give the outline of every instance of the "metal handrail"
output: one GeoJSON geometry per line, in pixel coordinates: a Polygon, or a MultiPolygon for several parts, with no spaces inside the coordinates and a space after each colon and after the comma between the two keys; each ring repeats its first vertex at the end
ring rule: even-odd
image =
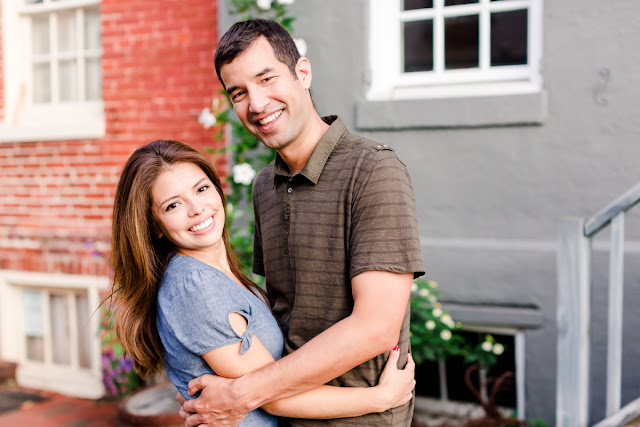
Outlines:
{"type": "Polygon", "coordinates": [[[621,413],[638,413],[638,402],[621,410],[622,324],[624,253],[624,217],[626,212],[640,202],[640,182],[588,219],[578,218],[563,218],[558,225],[558,297],[557,304],[558,346],[558,362],[556,424],[560,427],[583,427],[587,425],[589,409],[590,328],[591,282],[591,237],[607,226],[611,226],[609,270],[609,294],[608,321],[606,422],[617,419],[621,413]]]}
{"type": "Polygon", "coordinates": [[[607,226],[612,219],[621,212],[626,212],[638,203],[640,202],[640,182],[616,199],[604,207],[595,214],[586,220],[584,228],[584,234],[586,237],[590,237],[594,235],[603,228],[607,226]]]}

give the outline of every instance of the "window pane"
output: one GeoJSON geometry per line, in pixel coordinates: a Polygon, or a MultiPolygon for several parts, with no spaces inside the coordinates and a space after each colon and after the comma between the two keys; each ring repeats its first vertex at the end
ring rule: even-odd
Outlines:
{"type": "Polygon", "coordinates": [[[26,339],[26,358],[31,361],[44,362],[44,341],[43,337],[37,337],[28,336],[26,339]]]}
{"type": "Polygon", "coordinates": [[[59,88],[60,92],[59,95],[61,101],[77,101],[77,74],[76,59],[60,61],[59,66],[59,88]]]}
{"type": "Polygon", "coordinates": [[[33,42],[32,50],[33,54],[45,54],[49,53],[49,15],[34,15],[31,21],[32,25],[32,44],[33,42]]]}
{"type": "Polygon", "coordinates": [[[432,8],[433,6],[433,0],[404,0],[404,10],[410,10],[426,8],[432,8]]]}
{"type": "Polygon", "coordinates": [[[527,51],[527,10],[519,10],[514,11],[495,13],[491,14],[491,66],[512,65],[520,65],[527,64],[528,60],[527,51]]]}
{"type": "Polygon", "coordinates": [[[57,13],[58,37],[58,51],[62,53],[73,52],[76,50],[76,27],[75,23],[76,17],[75,10],[71,10],[57,13]]]}
{"type": "Polygon", "coordinates": [[[101,49],[100,30],[100,23],[99,8],[91,8],[89,9],[85,9],[84,14],[84,49],[101,49]]]}
{"type": "Polygon", "coordinates": [[[445,69],[475,68],[479,66],[479,19],[478,15],[471,15],[469,16],[454,17],[445,19],[445,69]]]}
{"type": "Polygon", "coordinates": [[[478,3],[479,0],[445,0],[445,6],[449,6],[465,4],[478,3]]]}
{"type": "Polygon", "coordinates": [[[70,364],[70,339],[68,315],[69,310],[66,295],[58,295],[52,294],[50,297],[51,333],[52,355],[54,363],[68,365],[70,364]]]}
{"type": "Polygon", "coordinates": [[[85,73],[86,79],[86,90],[87,100],[91,101],[94,100],[101,100],[101,86],[102,80],[101,69],[102,71],[100,58],[87,58],[86,63],[85,73]]]}
{"type": "Polygon", "coordinates": [[[409,22],[404,24],[404,72],[429,71],[433,70],[433,20],[409,22]]]}
{"type": "Polygon", "coordinates": [[[79,329],[78,333],[79,367],[90,368],[91,366],[90,356],[91,354],[91,339],[93,335],[90,330],[89,315],[88,299],[86,294],[75,296],[76,300],[77,324],[79,329]]]}
{"type": "Polygon", "coordinates": [[[33,85],[33,103],[47,103],[51,102],[50,77],[50,64],[48,63],[37,63],[33,65],[33,76],[34,80],[33,85]]]}
{"type": "Polygon", "coordinates": [[[26,359],[33,361],[44,361],[44,337],[43,302],[43,293],[37,290],[23,289],[21,293],[22,323],[23,332],[26,340],[26,359]]]}

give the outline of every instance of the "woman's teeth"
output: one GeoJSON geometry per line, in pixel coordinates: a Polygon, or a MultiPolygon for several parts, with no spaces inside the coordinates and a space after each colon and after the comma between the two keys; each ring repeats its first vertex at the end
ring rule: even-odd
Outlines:
{"type": "Polygon", "coordinates": [[[204,229],[208,227],[213,221],[213,217],[210,217],[210,218],[200,224],[193,227],[189,230],[196,232],[194,231],[199,231],[204,229]]]}

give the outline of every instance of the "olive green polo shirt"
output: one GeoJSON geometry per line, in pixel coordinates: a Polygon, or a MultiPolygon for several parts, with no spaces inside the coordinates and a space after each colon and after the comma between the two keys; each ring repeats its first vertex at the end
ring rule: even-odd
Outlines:
{"type": "MultiPolygon", "coordinates": [[[[390,147],[349,133],[339,117],[331,116],[324,119],[330,126],[315,148],[307,164],[298,174],[291,176],[284,161],[278,156],[259,173],[253,184],[253,200],[255,213],[254,272],[265,276],[267,292],[275,315],[283,330],[285,341],[284,354],[291,353],[322,332],[351,314],[353,307],[351,279],[360,273],[376,270],[404,273],[412,272],[416,278],[424,273],[419,238],[413,189],[407,169],[390,147]]],[[[324,425],[339,426],[409,426],[413,410],[413,401],[406,405],[380,414],[370,414],[362,417],[331,420],[290,420],[294,426],[324,425]]],[[[329,383],[333,385],[366,387],[376,385],[387,358],[386,353],[368,361],[329,383]]],[[[401,361],[409,350],[409,313],[408,308],[400,337],[401,361]]]]}

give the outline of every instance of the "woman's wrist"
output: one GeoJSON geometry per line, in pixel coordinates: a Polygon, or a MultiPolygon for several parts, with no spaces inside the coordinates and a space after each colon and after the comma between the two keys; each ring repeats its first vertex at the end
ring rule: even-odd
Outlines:
{"type": "Polygon", "coordinates": [[[378,385],[370,388],[369,389],[372,395],[369,401],[372,405],[372,412],[383,412],[389,409],[393,406],[391,397],[390,392],[387,387],[382,385],[378,385]]]}

